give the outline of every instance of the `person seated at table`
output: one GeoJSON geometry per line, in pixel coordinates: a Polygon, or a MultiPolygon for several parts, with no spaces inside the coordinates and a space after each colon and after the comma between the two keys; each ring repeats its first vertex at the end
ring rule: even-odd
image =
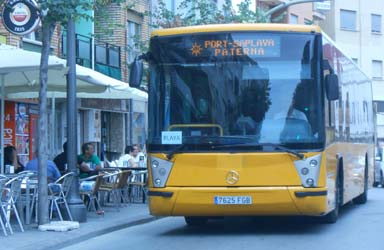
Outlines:
{"type": "Polygon", "coordinates": [[[14,172],[17,173],[21,172],[25,170],[25,167],[24,167],[19,160],[16,149],[14,146],[8,146],[4,148],[4,166],[6,165],[10,165],[14,166],[14,172]]]}
{"type": "Polygon", "coordinates": [[[94,148],[92,143],[88,142],[89,143],[84,143],[81,148],[82,152],[83,153],[78,156],[78,165],[80,169],[80,173],[79,177],[81,178],[85,178],[89,177],[93,175],[97,175],[101,169],[102,168],[100,159],[99,159],[97,155],[94,154],[94,148]]]}
{"type": "Polygon", "coordinates": [[[118,161],[118,167],[136,167],[138,166],[136,162],[134,161],[133,152],[134,151],[133,147],[128,145],[125,149],[124,152],[125,154],[120,157],[118,161]]]}
{"type": "MultiPolygon", "coordinates": [[[[47,173],[48,183],[52,183],[56,181],[57,179],[61,177],[60,171],[58,169],[54,162],[50,160],[47,160],[47,173]]],[[[37,173],[38,169],[38,156],[36,151],[34,155],[35,156],[32,160],[28,162],[25,168],[25,170],[36,171],[37,173]]]]}
{"type": "Polygon", "coordinates": [[[55,163],[59,170],[62,175],[66,173],[67,171],[67,143],[66,141],[63,145],[63,152],[56,156],[53,161],[55,163]]]}
{"type": "Polygon", "coordinates": [[[133,146],[133,150],[132,154],[135,162],[137,163],[139,167],[146,167],[146,157],[139,144],[134,144],[133,146]]]}

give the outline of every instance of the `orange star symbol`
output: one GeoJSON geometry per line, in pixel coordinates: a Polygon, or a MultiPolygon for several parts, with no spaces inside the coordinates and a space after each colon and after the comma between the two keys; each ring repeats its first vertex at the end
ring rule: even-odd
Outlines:
{"type": "Polygon", "coordinates": [[[199,44],[195,43],[194,43],[191,49],[193,55],[198,56],[201,54],[202,50],[201,46],[199,44]]]}

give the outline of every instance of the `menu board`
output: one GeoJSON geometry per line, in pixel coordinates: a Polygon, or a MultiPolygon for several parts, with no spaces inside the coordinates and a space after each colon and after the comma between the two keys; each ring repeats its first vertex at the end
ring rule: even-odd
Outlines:
{"type": "Polygon", "coordinates": [[[29,142],[30,144],[29,118],[27,110],[27,105],[22,103],[18,103],[17,105],[16,103],[16,112],[15,119],[16,125],[16,131],[15,136],[16,142],[15,146],[19,157],[20,162],[24,165],[29,161],[30,157],[30,153],[29,151],[30,147],[29,142]]]}

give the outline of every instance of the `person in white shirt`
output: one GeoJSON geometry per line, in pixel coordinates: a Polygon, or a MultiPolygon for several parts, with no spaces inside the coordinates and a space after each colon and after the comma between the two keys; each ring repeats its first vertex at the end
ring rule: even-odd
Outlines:
{"type": "Polygon", "coordinates": [[[131,155],[133,156],[134,160],[138,165],[140,167],[146,167],[146,157],[144,153],[142,151],[139,145],[138,144],[134,144],[133,146],[133,150],[131,155]]]}
{"type": "Polygon", "coordinates": [[[118,166],[121,167],[136,167],[138,166],[133,155],[133,151],[134,151],[132,146],[126,146],[124,153],[126,153],[120,157],[118,161],[118,166]]]}

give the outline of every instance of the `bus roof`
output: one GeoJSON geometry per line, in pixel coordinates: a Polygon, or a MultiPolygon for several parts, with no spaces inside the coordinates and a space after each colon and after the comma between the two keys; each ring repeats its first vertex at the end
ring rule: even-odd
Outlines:
{"type": "Polygon", "coordinates": [[[321,29],[317,26],[313,25],[296,25],[282,24],[260,23],[254,23],[250,24],[218,24],[195,26],[189,26],[174,28],[160,29],[152,31],[151,37],[158,36],[168,36],[186,34],[201,33],[216,32],[247,31],[272,31],[295,32],[304,32],[302,33],[313,32],[320,33],[321,29]]]}

